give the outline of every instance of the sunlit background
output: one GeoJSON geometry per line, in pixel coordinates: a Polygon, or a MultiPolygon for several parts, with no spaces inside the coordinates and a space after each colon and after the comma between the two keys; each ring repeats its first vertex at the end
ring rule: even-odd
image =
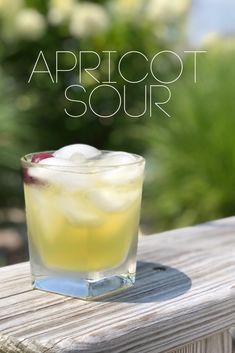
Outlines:
{"type": "MultiPolygon", "coordinates": [[[[27,247],[22,184],[19,159],[24,154],[35,151],[56,149],[66,144],[87,143],[103,149],[125,150],[142,154],[148,159],[143,200],[141,229],[146,234],[189,225],[234,214],[235,208],[235,127],[234,104],[235,80],[235,41],[233,37],[235,30],[235,6],[232,0],[118,0],[99,1],[53,0],[43,2],[39,0],[0,0],[0,193],[0,265],[27,260],[27,247]],[[166,108],[173,114],[170,119],[156,110],[152,117],[128,118],[121,114],[109,119],[100,119],[89,114],[82,118],[69,118],[64,112],[65,106],[72,111],[74,107],[64,100],[64,89],[78,79],[75,73],[61,75],[58,84],[54,85],[43,75],[27,84],[28,79],[39,50],[43,50],[51,70],[55,70],[55,50],[79,51],[91,50],[101,53],[106,50],[115,50],[119,53],[113,60],[112,67],[116,65],[121,55],[127,51],[138,50],[151,57],[159,51],[168,49],[181,53],[185,50],[199,49],[208,51],[199,61],[197,85],[192,80],[192,57],[184,55],[184,73],[172,88],[172,98],[166,108]]],[[[138,111],[143,95],[142,88],[133,89],[128,107],[133,114],[138,111]]],[[[169,57],[159,69],[162,78],[174,75],[177,69],[169,57]]],[[[112,105],[112,100],[102,96],[96,96],[95,105],[100,112],[107,112],[112,105]]],[[[141,62],[128,64],[128,75],[134,77],[146,69],[141,62]]],[[[84,85],[89,93],[96,86],[95,82],[84,77],[84,85]]],[[[102,82],[107,74],[103,65],[94,73],[102,82]]],[[[123,84],[115,70],[112,75],[117,82],[117,88],[121,90],[123,84]]],[[[72,65],[68,59],[64,59],[64,67],[72,65]]]]}

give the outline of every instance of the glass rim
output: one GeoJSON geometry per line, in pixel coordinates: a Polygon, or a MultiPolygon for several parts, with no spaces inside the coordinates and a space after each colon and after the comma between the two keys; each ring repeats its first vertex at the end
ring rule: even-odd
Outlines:
{"type": "Polygon", "coordinates": [[[41,164],[35,163],[31,161],[32,156],[39,153],[52,153],[56,152],[51,150],[49,151],[42,151],[29,153],[21,157],[20,160],[23,167],[32,167],[49,168],[53,167],[53,170],[61,171],[65,172],[75,172],[74,168],[77,168],[76,172],[82,171],[86,171],[86,170],[90,171],[91,169],[102,170],[109,168],[124,167],[138,165],[145,163],[145,158],[137,154],[128,152],[121,151],[107,150],[100,150],[100,152],[105,153],[115,152],[126,153],[136,158],[136,160],[135,160],[120,164],[112,164],[108,163],[105,165],[72,165],[74,166],[62,165],[58,166],[50,164],[41,164]]]}

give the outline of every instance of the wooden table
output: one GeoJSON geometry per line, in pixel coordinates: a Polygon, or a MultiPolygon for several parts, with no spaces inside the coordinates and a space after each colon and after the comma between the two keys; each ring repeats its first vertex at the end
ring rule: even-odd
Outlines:
{"type": "Polygon", "coordinates": [[[0,353],[77,353],[84,352],[107,353],[161,353],[165,352],[178,353],[232,353],[232,342],[228,329],[235,324],[235,217],[151,236],[140,238],[139,253],[138,275],[135,287],[119,295],[94,302],[86,302],[77,299],[31,289],[28,262],[0,269],[0,353]]]}

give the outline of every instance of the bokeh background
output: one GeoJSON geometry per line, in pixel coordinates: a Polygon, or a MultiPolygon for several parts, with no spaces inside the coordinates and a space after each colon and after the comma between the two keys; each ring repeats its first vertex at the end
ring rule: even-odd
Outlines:
{"type": "MultiPolygon", "coordinates": [[[[235,41],[233,37],[235,30],[235,6],[232,0],[109,0],[105,1],[51,0],[47,1],[33,0],[0,0],[0,266],[27,259],[27,241],[25,223],[23,194],[19,160],[22,155],[35,151],[56,149],[66,144],[87,143],[103,149],[125,150],[142,154],[147,158],[146,176],[143,200],[141,228],[147,234],[233,215],[235,210],[235,123],[234,108],[235,76],[235,41]],[[78,81],[77,73],[63,74],[56,85],[49,82],[47,75],[42,75],[26,84],[39,50],[43,50],[51,70],[55,70],[55,50],[67,50],[75,52],[81,50],[92,50],[101,53],[106,50],[116,50],[119,54],[113,59],[112,68],[116,65],[121,55],[127,51],[138,50],[150,57],[159,51],[168,49],[181,53],[185,50],[208,50],[206,54],[199,60],[197,85],[192,80],[192,57],[185,55],[183,76],[172,86],[172,98],[166,108],[173,114],[170,119],[156,110],[152,117],[128,118],[121,114],[109,119],[100,119],[89,114],[82,118],[70,118],[64,112],[64,108],[73,109],[64,99],[64,91],[67,86],[78,81]]],[[[144,96],[140,85],[133,90],[128,105],[129,112],[137,113],[144,96]]],[[[177,67],[170,57],[163,61],[158,69],[162,78],[174,77],[177,67]]],[[[96,96],[95,105],[100,112],[107,112],[113,103],[111,97],[96,96]]],[[[146,69],[141,61],[128,64],[128,75],[133,78],[146,69]]],[[[105,63],[94,73],[101,81],[106,79],[105,63]]],[[[84,76],[84,83],[88,93],[95,87],[96,83],[84,76]]],[[[113,76],[120,91],[123,84],[114,69],[113,76]]],[[[65,56],[63,66],[70,66],[71,62],[65,56]]]]}

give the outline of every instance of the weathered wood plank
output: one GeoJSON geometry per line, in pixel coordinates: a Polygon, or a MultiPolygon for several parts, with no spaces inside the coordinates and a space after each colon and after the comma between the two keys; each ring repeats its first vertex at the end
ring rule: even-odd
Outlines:
{"type": "Polygon", "coordinates": [[[230,335],[228,331],[224,331],[226,332],[219,333],[205,339],[195,342],[183,347],[176,350],[169,352],[172,353],[232,353],[232,340],[230,335]]]}
{"type": "Polygon", "coordinates": [[[215,222],[141,238],[139,246],[139,260],[138,277],[135,287],[114,297],[93,302],[89,302],[31,289],[28,264],[10,266],[0,269],[0,353],[76,353],[80,352],[111,353],[161,353],[170,352],[204,338],[226,330],[235,323],[235,217],[215,222]]]}

